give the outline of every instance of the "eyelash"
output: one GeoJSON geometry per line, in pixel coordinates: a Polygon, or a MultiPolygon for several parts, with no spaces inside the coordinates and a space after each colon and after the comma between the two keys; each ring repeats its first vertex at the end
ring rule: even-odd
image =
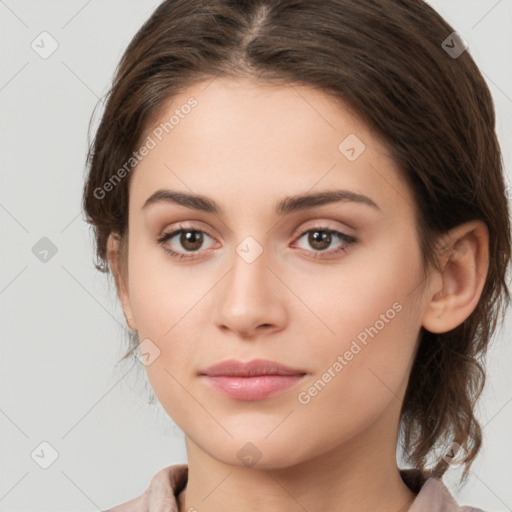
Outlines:
{"type": "MultiPolygon", "coordinates": [[[[312,258],[324,258],[319,254],[330,254],[345,253],[353,244],[357,243],[357,239],[353,236],[347,235],[339,231],[323,226],[319,226],[317,227],[309,228],[298,235],[297,240],[300,240],[305,234],[317,231],[330,234],[340,241],[345,243],[345,245],[337,249],[328,251],[324,250],[320,251],[312,251],[316,253],[312,258]]],[[[194,251],[189,255],[171,249],[164,244],[169,240],[173,238],[174,236],[183,232],[194,232],[206,234],[211,238],[214,238],[208,232],[179,225],[177,229],[167,233],[163,233],[157,240],[158,244],[163,246],[163,248],[171,257],[179,260],[184,259],[193,259],[198,251],[194,251]]]]}

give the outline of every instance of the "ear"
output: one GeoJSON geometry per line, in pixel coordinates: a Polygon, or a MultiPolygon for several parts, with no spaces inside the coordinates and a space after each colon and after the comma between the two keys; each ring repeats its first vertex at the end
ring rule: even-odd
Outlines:
{"type": "Polygon", "coordinates": [[[440,271],[435,270],[433,282],[437,283],[434,290],[429,290],[430,295],[422,320],[422,324],[425,329],[434,333],[443,333],[453,329],[462,323],[468,318],[477,305],[486,280],[489,263],[489,238],[487,226],[481,221],[471,221],[454,228],[446,235],[443,253],[440,259],[440,271]]]}
{"type": "Polygon", "coordinates": [[[132,311],[128,292],[127,273],[127,268],[126,261],[121,261],[124,257],[120,250],[120,246],[119,235],[116,233],[111,233],[108,238],[107,243],[107,255],[115,282],[118,296],[121,302],[125,318],[128,325],[132,330],[137,330],[132,311]]]}

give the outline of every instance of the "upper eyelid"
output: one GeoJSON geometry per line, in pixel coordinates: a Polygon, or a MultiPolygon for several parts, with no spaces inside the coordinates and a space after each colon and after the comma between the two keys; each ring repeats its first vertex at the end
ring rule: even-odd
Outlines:
{"type": "MultiPolygon", "coordinates": [[[[327,230],[341,233],[349,237],[355,237],[345,229],[326,225],[328,222],[317,221],[316,224],[309,226],[305,226],[299,229],[296,229],[292,235],[293,237],[302,236],[307,232],[313,230],[327,230]]],[[[179,225],[169,229],[164,229],[158,238],[162,238],[171,234],[173,238],[177,234],[184,231],[196,231],[204,233],[213,239],[217,238],[206,229],[195,226],[185,226],[179,225]]]]}
{"type": "MultiPolygon", "coordinates": [[[[328,219],[324,220],[319,220],[301,221],[300,226],[304,226],[301,228],[295,228],[291,236],[298,235],[310,229],[317,229],[321,228],[328,229],[335,231],[340,231],[349,236],[355,229],[351,226],[340,220],[328,219]],[[334,222],[341,223],[342,227],[339,226],[327,225],[334,222]]],[[[182,230],[200,231],[204,232],[210,236],[216,238],[210,232],[208,228],[201,227],[202,221],[198,220],[187,220],[183,221],[179,221],[171,228],[165,228],[161,231],[162,235],[182,230]],[[185,225],[190,222],[193,225],[185,225]],[[199,223],[199,225],[194,225],[194,223],[199,223]]]]}

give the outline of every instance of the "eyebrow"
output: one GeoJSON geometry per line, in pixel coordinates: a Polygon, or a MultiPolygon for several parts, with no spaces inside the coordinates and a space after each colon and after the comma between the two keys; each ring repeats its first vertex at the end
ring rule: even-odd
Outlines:
{"type": "MultiPolygon", "coordinates": [[[[275,205],[274,210],[275,214],[281,216],[287,215],[294,212],[306,210],[318,206],[340,202],[353,202],[369,206],[379,211],[383,210],[371,199],[364,195],[347,190],[337,189],[286,197],[275,205]]],[[[201,195],[196,195],[178,191],[166,189],[159,189],[148,198],[142,207],[143,210],[154,204],[161,203],[174,203],[191,209],[219,215],[223,215],[224,211],[216,202],[211,199],[201,195]]]]}

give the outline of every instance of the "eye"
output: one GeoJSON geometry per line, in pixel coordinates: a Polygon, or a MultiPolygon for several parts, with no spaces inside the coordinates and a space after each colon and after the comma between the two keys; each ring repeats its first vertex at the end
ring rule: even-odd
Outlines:
{"type": "Polygon", "coordinates": [[[322,253],[326,253],[330,255],[342,252],[346,252],[353,244],[357,242],[356,238],[336,230],[324,226],[307,229],[299,236],[298,240],[302,239],[305,235],[309,235],[306,240],[308,245],[314,249],[314,258],[320,258],[324,257],[322,253]],[[331,246],[333,242],[338,242],[339,244],[337,248],[326,250],[331,246]]]}
{"type": "Polygon", "coordinates": [[[193,258],[195,254],[185,254],[188,252],[198,252],[203,244],[205,239],[205,237],[212,238],[209,234],[204,231],[185,227],[180,225],[179,228],[164,234],[157,239],[157,242],[162,245],[165,251],[169,253],[173,257],[179,259],[193,258]],[[178,235],[181,235],[177,239],[184,251],[171,249],[166,242],[170,241],[178,235]]]}
{"type": "MultiPolygon", "coordinates": [[[[196,258],[195,253],[200,252],[206,237],[213,239],[211,235],[202,230],[195,229],[181,225],[176,229],[163,234],[157,239],[158,244],[162,245],[165,251],[172,257],[180,260],[183,259],[196,258]],[[171,248],[168,242],[177,237],[177,235],[181,235],[177,239],[177,243],[182,246],[177,250],[171,248]]],[[[308,252],[313,252],[312,258],[325,258],[324,254],[331,255],[346,252],[351,246],[357,242],[356,238],[336,230],[324,226],[320,226],[303,231],[299,236],[297,240],[301,239],[308,234],[307,243],[314,251],[302,248],[308,252]],[[338,242],[338,247],[328,249],[332,246],[333,242],[338,242]]]]}

